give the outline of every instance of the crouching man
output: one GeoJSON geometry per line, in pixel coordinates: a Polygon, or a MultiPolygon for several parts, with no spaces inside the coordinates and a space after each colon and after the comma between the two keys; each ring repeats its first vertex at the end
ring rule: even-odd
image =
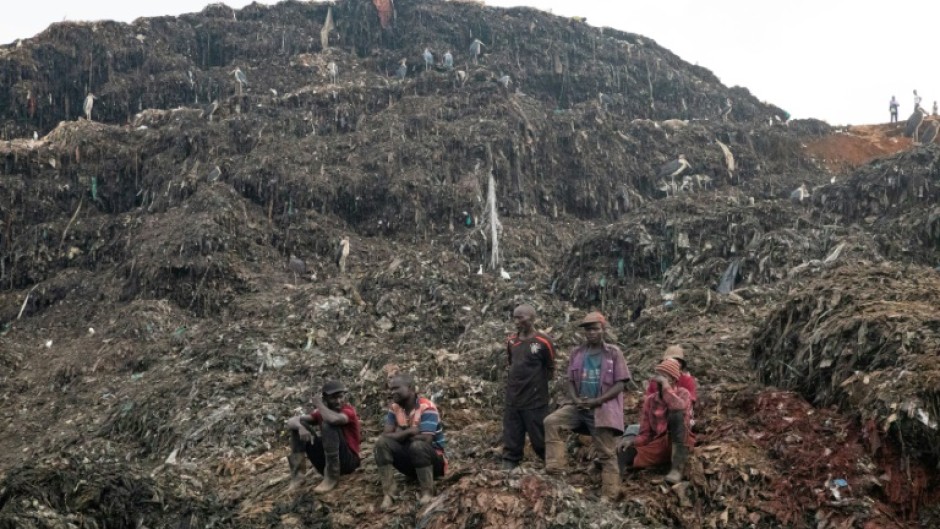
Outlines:
{"type": "Polygon", "coordinates": [[[444,452],[445,440],[439,413],[433,402],[417,395],[413,378],[406,374],[398,374],[391,377],[388,382],[391,404],[386,416],[384,431],[375,443],[374,454],[384,495],[381,509],[386,510],[392,507],[395,494],[394,470],[418,480],[421,489],[420,504],[430,503],[434,496],[434,478],[443,476],[447,465],[444,452]]]}
{"type": "Polygon", "coordinates": [[[350,474],[360,466],[360,422],[354,407],[345,401],[346,389],[340,381],[328,381],[322,386],[322,395],[315,395],[313,401],[315,408],[309,415],[301,415],[288,420],[286,425],[290,432],[291,442],[291,453],[288,459],[292,478],[290,489],[295,490],[303,483],[307,458],[324,478],[314,491],[318,493],[327,492],[336,488],[340,475],[350,474]]]}
{"type": "Polygon", "coordinates": [[[682,374],[680,363],[674,358],[667,358],[655,367],[655,375],[652,380],[656,388],[654,392],[646,395],[643,405],[638,431],[635,424],[628,428],[618,447],[618,458],[622,470],[630,468],[646,468],[671,463],[671,469],[664,479],[669,483],[674,484],[683,480],[690,449],[694,444],[694,436],[690,430],[691,410],[691,396],[687,389],[677,384],[682,374]]]}

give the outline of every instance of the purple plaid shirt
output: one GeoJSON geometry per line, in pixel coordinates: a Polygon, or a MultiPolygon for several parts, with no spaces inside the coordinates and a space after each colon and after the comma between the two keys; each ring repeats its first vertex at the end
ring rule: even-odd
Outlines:
{"type": "MultiPolygon", "coordinates": [[[[604,344],[604,351],[602,355],[601,372],[600,376],[601,382],[600,394],[604,394],[615,383],[629,380],[631,375],[622,352],[616,345],[604,344]]],[[[611,428],[623,433],[624,427],[623,404],[624,399],[622,391],[617,397],[609,400],[594,410],[595,427],[611,428]]],[[[568,378],[580,392],[580,384],[585,355],[588,348],[586,345],[580,345],[571,351],[568,372],[568,378]]]]}

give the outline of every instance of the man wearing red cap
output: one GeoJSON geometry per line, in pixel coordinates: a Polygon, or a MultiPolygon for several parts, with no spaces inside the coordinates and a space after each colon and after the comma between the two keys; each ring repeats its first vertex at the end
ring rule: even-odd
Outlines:
{"type": "Polygon", "coordinates": [[[688,390],[677,383],[682,375],[680,363],[674,358],[667,358],[655,367],[655,374],[652,380],[656,387],[656,392],[646,395],[641,414],[638,434],[634,435],[629,432],[623,438],[617,450],[621,468],[643,468],[661,465],[671,462],[671,469],[664,479],[669,483],[677,483],[682,481],[690,449],[694,444],[694,437],[690,428],[692,399],[688,390]]]}
{"type": "Polygon", "coordinates": [[[621,436],[624,430],[623,409],[623,392],[625,382],[630,379],[630,373],[621,350],[614,345],[605,343],[604,338],[607,321],[601,313],[593,312],[586,315],[580,324],[585,336],[585,343],[571,351],[568,370],[568,386],[570,402],[547,417],[544,422],[546,439],[546,472],[560,472],[567,468],[567,457],[563,432],[567,430],[591,434],[597,452],[598,460],[602,467],[602,494],[605,498],[614,499],[619,495],[620,477],[616,455],[617,438],[621,436]]]}
{"type": "Polygon", "coordinates": [[[323,480],[314,490],[319,493],[331,491],[336,487],[340,475],[352,473],[360,466],[360,422],[354,407],[345,401],[346,388],[340,381],[327,381],[322,388],[322,395],[315,395],[313,401],[315,408],[309,415],[301,415],[288,420],[286,424],[291,436],[291,453],[288,458],[292,478],[291,489],[295,489],[303,482],[306,460],[309,459],[314,466],[323,476],[323,480]]]}

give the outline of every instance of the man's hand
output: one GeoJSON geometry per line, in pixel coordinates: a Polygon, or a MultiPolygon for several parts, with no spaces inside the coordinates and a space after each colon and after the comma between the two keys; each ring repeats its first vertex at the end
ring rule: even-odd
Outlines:
{"type": "Polygon", "coordinates": [[[303,427],[298,430],[298,435],[300,440],[306,443],[312,442],[312,435],[310,431],[303,427]]]}
{"type": "Polygon", "coordinates": [[[603,403],[599,399],[593,398],[582,398],[577,403],[578,407],[582,409],[592,409],[598,407],[603,403]]]}

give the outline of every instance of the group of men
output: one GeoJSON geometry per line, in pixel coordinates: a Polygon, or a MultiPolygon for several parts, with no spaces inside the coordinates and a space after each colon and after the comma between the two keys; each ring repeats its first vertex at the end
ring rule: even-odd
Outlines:
{"type": "MultiPolygon", "coordinates": [[[[685,466],[695,439],[691,429],[697,382],[685,369],[684,350],[678,346],[668,347],[646,389],[638,424],[624,425],[624,390],[632,376],[620,348],[605,341],[608,320],[599,312],[588,313],[579,324],[585,340],[571,351],[563,395],[559,396],[559,408],[550,413],[550,385],[555,373],[555,347],[552,338],[536,329],[536,310],[526,303],[515,308],[512,318],[517,332],[508,338],[505,349],[508,367],[503,418],[502,469],[513,470],[523,459],[526,435],[548,474],[563,474],[568,470],[566,436],[569,431],[591,436],[601,476],[601,494],[609,500],[619,496],[621,479],[628,469],[672,465],[665,481],[676,484],[684,479],[685,466]]],[[[375,442],[374,455],[383,492],[382,510],[393,507],[396,497],[395,470],[417,480],[421,490],[420,501],[424,505],[434,498],[434,481],[446,473],[445,440],[440,414],[433,402],[417,393],[413,377],[399,372],[388,379],[390,406],[385,416],[383,432],[375,442]]],[[[294,489],[303,481],[307,459],[324,477],[314,491],[325,492],[335,489],[340,476],[355,471],[360,465],[361,424],[354,408],[345,401],[346,388],[339,382],[330,380],[314,398],[315,409],[309,414],[291,418],[286,424],[291,436],[291,453],[288,458],[294,489]]]]}

